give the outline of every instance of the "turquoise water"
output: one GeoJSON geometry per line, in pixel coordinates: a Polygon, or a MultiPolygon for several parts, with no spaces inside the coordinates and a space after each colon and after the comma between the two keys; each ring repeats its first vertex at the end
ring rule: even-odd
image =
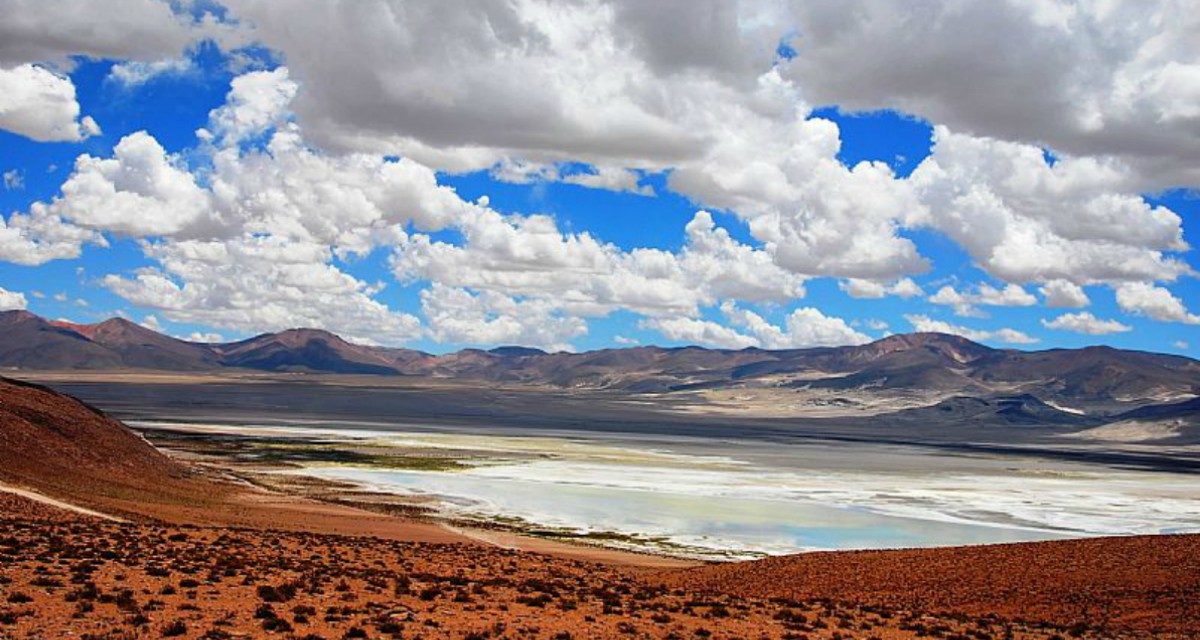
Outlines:
{"type": "Polygon", "coordinates": [[[487,520],[494,517],[515,518],[539,525],[582,533],[617,533],[637,537],[626,546],[660,547],[698,557],[740,557],[821,549],[889,548],[1026,541],[1063,537],[1063,533],[1014,527],[939,521],[881,513],[857,506],[832,506],[808,501],[755,497],[737,492],[714,495],[674,492],[667,486],[654,490],[557,482],[550,478],[541,480],[490,477],[463,473],[413,472],[339,468],[313,470],[321,476],[348,480],[392,493],[438,495],[444,511],[452,515],[487,520]]]}

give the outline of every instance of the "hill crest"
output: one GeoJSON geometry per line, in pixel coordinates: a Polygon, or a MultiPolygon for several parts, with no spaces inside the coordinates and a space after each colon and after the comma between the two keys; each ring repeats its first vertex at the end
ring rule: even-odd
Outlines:
{"type": "Polygon", "coordinates": [[[467,349],[438,356],[415,350],[354,344],[325,329],[300,328],[264,334],[236,342],[213,344],[195,343],[173,338],[119,317],[90,325],[46,320],[26,311],[0,312],[0,367],[21,370],[88,370],[139,369],[180,372],[240,370],[407,376],[614,390],[630,393],[672,393],[754,386],[765,388],[822,390],[826,393],[925,393],[937,396],[1001,397],[1025,394],[1074,407],[1105,404],[1109,411],[1128,410],[1137,406],[1185,400],[1200,393],[1200,362],[1180,356],[1097,347],[1027,351],[991,348],[960,336],[940,333],[896,334],[864,345],[781,350],[642,346],[573,353],[551,353],[521,346],[501,346],[489,350],[467,349]]]}

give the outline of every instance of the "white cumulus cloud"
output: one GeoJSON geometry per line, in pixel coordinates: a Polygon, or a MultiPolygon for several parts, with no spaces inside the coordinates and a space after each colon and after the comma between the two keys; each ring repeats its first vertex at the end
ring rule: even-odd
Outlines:
{"type": "Polygon", "coordinates": [[[754,312],[739,308],[729,301],[722,306],[722,312],[731,323],[744,329],[756,339],[756,346],[772,349],[804,348],[820,346],[837,346],[861,344],[871,341],[869,337],[854,329],[842,318],[828,316],[816,308],[810,307],[798,308],[788,314],[782,327],[773,325],[754,312]]]}
{"type": "Polygon", "coordinates": [[[19,169],[12,169],[3,172],[2,179],[3,185],[6,190],[20,190],[24,188],[24,172],[19,169]]]}
{"type": "Polygon", "coordinates": [[[212,132],[219,136],[225,144],[235,144],[249,135],[256,134],[278,124],[287,115],[287,111],[298,89],[297,84],[289,78],[288,67],[280,67],[270,71],[254,71],[233,78],[225,104],[209,114],[212,132]]]}
{"type": "Polygon", "coordinates": [[[27,300],[24,294],[20,292],[9,291],[0,286],[0,311],[15,310],[25,309],[27,305],[27,300]]]}
{"type": "Polygon", "coordinates": [[[990,2],[890,2],[886,0],[813,0],[791,4],[799,54],[786,69],[815,104],[838,104],[852,110],[896,109],[976,135],[1047,146],[1065,155],[1116,157],[1132,168],[1136,191],[1154,191],[1167,186],[1200,184],[1200,148],[1194,136],[1200,117],[1200,50],[1196,41],[1200,19],[1189,0],[1120,0],[1104,2],[1001,0],[990,2]]]}
{"type": "Polygon", "coordinates": [[[887,295],[893,295],[903,298],[910,298],[924,295],[924,290],[914,281],[910,278],[902,278],[891,283],[854,278],[839,281],[839,287],[851,297],[860,299],[881,298],[887,295]]]}
{"type": "Polygon", "coordinates": [[[112,80],[126,87],[136,87],[161,76],[175,76],[187,73],[196,69],[194,64],[189,58],[168,58],[149,62],[132,60],[116,64],[111,68],[109,76],[112,80]]]}
{"type": "Polygon", "coordinates": [[[1088,295],[1080,285],[1064,280],[1058,279],[1047,282],[1039,288],[1039,292],[1044,296],[1046,306],[1053,308],[1080,308],[1088,306],[1090,302],[1088,295]]]}
{"type": "Polygon", "coordinates": [[[69,78],[57,74],[43,67],[31,64],[23,64],[12,68],[0,68],[0,128],[39,141],[63,141],[76,142],[100,133],[100,128],[90,115],[80,118],[80,106],[76,99],[75,86],[69,78]]]}
{"type": "Polygon", "coordinates": [[[731,326],[700,318],[678,317],[653,318],[642,321],[642,328],[654,329],[672,341],[722,348],[737,349],[749,347],[772,349],[786,349],[863,344],[870,341],[869,337],[855,330],[843,319],[826,315],[816,308],[804,307],[793,310],[785,319],[781,326],[772,324],[758,314],[727,301],[721,305],[722,314],[731,326]]]}
{"type": "Polygon", "coordinates": [[[1007,282],[1063,280],[1078,284],[1146,279],[1172,280],[1193,270],[1172,253],[1186,249],[1179,215],[1164,207],[1152,207],[1136,194],[1127,169],[1115,160],[1084,158],[1062,158],[1051,167],[1036,146],[960,134],[938,126],[932,154],[917,167],[911,179],[925,207],[910,218],[911,224],[935,227],[959,243],[985,272],[1007,282]]]}
{"type": "Polygon", "coordinates": [[[656,330],[669,340],[694,345],[730,349],[741,349],[758,346],[758,340],[719,323],[698,318],[682,317],[664,317],[644,319],[641,324],[643,328],[656,330]]]}
{"type": "Polygon", "coordinates": [[[1013,344],[1034,344],[1040,340],[1020,331],[1007,327],[994,330],[984,330],[974,329],[937,320],[924,315],[914,314],[906,314],[905,318],[912,326],[915,331],[922,332],[933,332],[957,335],[976,341],[992,341],[1013,344]]]}
{"type": "Polygon", "coordinates": [[[246,332],[274,331],[298,327],[313,327],[337,331],[352,340],[397,344],[420,336],[420,322],[415,316],[393,311],[373,297],[380,287],[350,276],[329,263],[331,256],[327,246],[288,240],[271,236],[249,236],[227,241],[180,241],[147,245],[145,252],[162,266],[144,268],[129,276],[109,274],[102,281],[105,287],[134,304],[157,311],[171,321],[200,324],[246,332]]]}
{"type": "Polygon", "coordinates": [[[1155,320],[1167,322],[1179,322],[1189,324],[1200,324],[1200,315],[1190,312],[1181,300],[1166,288],[1143,282],[1132,282],[1119,285],[1115,291],[1117,304],[1126,312],[1149,317],[1155,320]]]}
{"type": "Polygon", "coordinates": [[[431,337],[440,342],[479,344],[513,344],[543,348],[550,351],[571,350],[569,340],[587,333],[587,325],[582,319],[564,315],[554,304],[542,299],[520,300],[494,292],[471,293],[465,289],[448,287],[436,283],[421,293],[422,310],[427,320],[431,337]]]}
{"type": "Polygon", "coordinates": [[[1132,327],[1115,320],[1108,320],[1100,319],[1088,312],[1080,312],[1063,314],[1051,320],[1041,320],[1042,325],[1051,329],[1056,329],[1091,335],[1103,335],[1131,331],[1132,327]]]}
{"type": "Polygon", "coordinates": [[[179,166],[179,159],[167,154],[158,141],[145,132],[137,132],[126,136],[115,146],[113,158],[98,158],[85,154],[76,159],[74,171],[61,188],[62,196],[49,205],[50,212],[84,227],[132,236],[175,235],[185,231],[210,212],[209,194],[197,185],[191,173],[179,166]]]}
{"type": "Polygon", "coordinates": [[[983,317],[982,313],[975,305],[998,306],[1031,306],[1037,304],[1037,299],[1022,287],[1015,284],[1009,284],[999,289],[983,282],[977,286],[974,291],[961,292],[949,285],[945,285],[928,298],[931,303],[953,307],[956,315],[968,317],[983,317]]]}

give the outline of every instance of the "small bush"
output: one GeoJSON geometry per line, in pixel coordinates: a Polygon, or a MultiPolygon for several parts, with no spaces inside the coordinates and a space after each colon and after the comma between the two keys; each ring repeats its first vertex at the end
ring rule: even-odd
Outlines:
{"type": "Polygon", "coordinates": [[[264,630],[275,632],[289,632],[293,630],[292,625],[282,618],[273,617],[263,621],[262,626],[264,630]]]}

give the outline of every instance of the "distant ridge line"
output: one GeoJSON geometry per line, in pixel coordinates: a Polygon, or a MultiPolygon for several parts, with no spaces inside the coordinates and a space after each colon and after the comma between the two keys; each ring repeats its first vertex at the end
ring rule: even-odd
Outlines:
{"type": "Polygon", "coordinates": [[[91,325],[47,320],[27,311],[0,312],[0,367],[19,370],[96,370],[137,369],[178,372],[242,370],[407,376],[618,390],[633,393],[691,392],[751,385],[781,389],[813,389],[828,392],[937,392],[938,396],[999,397],[1026,395],[1073,408],[1101,402],[1130,409],[1143,404],[1183,401],[1200,394],[1200,362],[1184,356],[1118,349],[1103,346],[1035,351],[993,348],[956,335],[933,333],[896,334],[862,345],[776,350],[638,346],[569,353],[512,345],[435,355],[412,349],[354,344],[327,330],[302,328],[262,334],[240,341],[210,344],[179,340],[118,317],[91,325]]]}

